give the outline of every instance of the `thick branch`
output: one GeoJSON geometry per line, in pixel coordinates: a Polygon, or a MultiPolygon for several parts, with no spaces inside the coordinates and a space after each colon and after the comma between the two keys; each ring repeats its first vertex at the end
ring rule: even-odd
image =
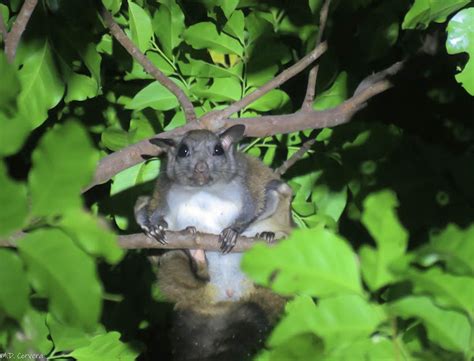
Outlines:
{"type": "MultiPolygon", "coordinates": [[[[304,110],[309,110],[312,108],[312,104],[314,100],[316,84],[317,77],[319,69],[319,63],[311,68],[308,78],[308,81],[306,93],[303,103],[302,108],[304,110]]],[[[322,7],[320,14],[320,25],[316,42],[316,47],[322,40],[324,30],[326,26],[331,0],[326,0],[322,7]]]]}
{"type": "Polygon", "coordinates": [[[8,62],[12,63],[15,57],[17,48],[21,37],[32,14],[37,4],[38,0],[25,0],[19,13],[12,27],[10,32],[6,35],[4,39],[5,45],[5,51],[8,62]]]}
{"type": "MultiPolygon", "coordinates": [[[[128,249],[201,249],[213,251],[220,251],[220,246],[217,235],[200,233],[199,232],[194,235],[186,231],[176,232],[167,231],[167,245],[162,245],[154,239],[148,237],[142,233],[118,236],[118,243],[121,248],[128,249]]],[[[250,248],[257,242],[263,242],[262,240],[254,238],[250,238],[242,236],[238,238],[236,246],[232,250],[232,252],[241,252],[250,248]]],[[[0,239],[0,247],[5,247],[16,248],[16,242],[28,233],[23,232],[18,232],[6,239],[0,239]]]]}
{"type": "Polygon", "coordinates": [[[292,66],[286,69],[274,78],[240,100],[232,104],[228,107],[222,110],[208,113],[201,118],[201,122],[212,122],[226,118],[247,106],[270,91],[278,87],[305,69],[309,65],[319,58],[327,49],[327,43],[322,43],[292,66]]]}
{"type": "Polygon", "coordinates": [[[145,70],[147,72],[151,75],[160,83],[176,96],[184,111],[187,123],[196,120],[196,116],[194,107],[189,99],[183,91],[170,79],[155,66],[133,43],[115,21],[110,13],[104,8],[102,8],[102,16],[111,33],[115,38],[137,62],[139,62],[145,70]]]}
{"type": "MultiPolygon", "coordinates": [[[[310,129],[319,129],[327,127],[333,127],[348,122],[356,111],[361,109],[370,98],[389,89],[392,85],[387,79],[378,80],[377,73],[362,81],[363,89],[359,89],[358,93],[335,108],[319,111],[312,110],[308,111],[299,111],[295,113],[284,115],[273,115],[250,118],[232,118],[188,123],[184,126],[155,136],[161,138],[172,137],[183,134],[190,130],[204,127],[212,131],[220,131],[238,123],[246,126],[246,135],[250,137],[261,137],[310,129]]],[[[99,162],[93,182],[85,190],[109,180],[116,174],[123,170],[141,162],[147,157],[158,155],[162,151],[157,147],[151,144],[148,139],[140,142],[105,157],[99,162]]],[[[383,71],[384,74],[394,74],[402,68],[402,61],[383,71]]]]}

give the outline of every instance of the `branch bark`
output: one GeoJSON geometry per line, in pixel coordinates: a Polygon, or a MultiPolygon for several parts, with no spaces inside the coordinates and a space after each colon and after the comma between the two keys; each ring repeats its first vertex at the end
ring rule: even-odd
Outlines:
{"type": "Polygon", "coordinates": [[[4,39],[6,56],[9,63],[13,62],[15,57],[17,48],[21,37],[31,16],[33,12],[36,7],[38,0],[25,0],[17,17],[9,33],[5,35],[4,39]]]}
{"type": "MultiPolygon", "coordinates": [[[[302,107],[303,110],[309,110],[312,108],[312,104],[314,100],[315,94],[316,82],[319,69],[319,63],[311,68],[308,78],[307,88],[305,96],[302,107]]],[[[320,27],[318,32],[318,36],[316,40],[316,46],[321,43],[324,31],[326,26],[331,0],[326,0],[321,9],[320,16],[320,27]]]]}
{"type": "MultiPolygon", "coordinates": [[[[121,248],[126,249],[202,249],[210,251],[220,251],[220,245],[218,241],[218,235],[206,234],[198,232],[193,235],[186,231],[174,232],[168,231],[167,236],[168,244],[164,245],[149,237],[142,233],[118,236],[118,243],[121,248]]],[[[246,237],[240,236],[237,241],[236,245],[231,252],[242,252],[250,248],[257,242],[265,242],[260,239],[246,237]]],[[[5,239],[0,239],[0,247],[16,248],[17,241],[28,233],[22,232],[18,232],[13,235],[5,239]]]]}
{"type": "Polygon", "coordinates": [[[185,118],[187,122],[196,121],[196,115],[194,106],[184,92],[169,78],[163,73],[137,48],[120,27],[113,18],[112,14],[103,7],[102,6],[101,14],[105,23],[114,37],[136,61],[140,63],[145,70],[147,72],[151,75],[161,84],[176,96],[183,109],[185,114],[185,118]]]}
{"type": "Polygon", "coordinates": [[[237,112],[261,97],[270,91],[278,87],[302,71],[321,56],[327,49],[327,43],[323,43],[319,45],[312,51],[292,66],[286,69],[274,78],[256,90],[223,110],[211,112],[205,115],[201,119],[202,122],[214,122],[228,117],[237,112]]]}
{"type": "MultiPolygon", "coordinates": [[[[287,133],[309,129],[319,129],[327,127],[332,127],[342,124],[347,123],[356,112],[365,106],[366,102],[372,97],[385,91],[392,86],[391,82],[383,77],[378,77],[377,73],[370,76],[360,83],[365,85],[355,95],[338,106],[334,108],[321,111],[300,111],[285,115],[271,115],[252,118],[230,118],[218,120],[211,119],[207,121],[191,122],[179,128],[160,134],[152,138],[161,138],[174,137],[185,133],[190,130],[204,128],[214,131],[219,131],[236,124],[244,124],[246,128],[245,136],[256,137],[261,137],[287,133]]],[[[109,180],[116,174],[123,170],[141,162],[147,157],[156,156],[161,153],[161,149],[150,143],[149,139],[135,144],[104,157],[99,163],[93,181],[84,191],[109,180]]],[[[403,62],[398,62],[380,73],[387,75],[394,75],[402,68],[403,62]]]]}
{"type": "MultiPolygon", "coordinates": [[[[164,245],[161,244],[154,239],[148,237],[144,234],[134,234],[123,236],[119,236],[119,244],[121,248],[128,249],[202,249],[210,251],[220,251],[220,245],[217,235],[200,233],[199,232],[193,235],[186,231],[178,232],[172,232],[168,231],[166,235],[167,235],[168,244],[164,245]]],[[[242,252],[252,247],[257,242],[265,242],[259,239],[240,236],[231,252],[242,252]]]]}

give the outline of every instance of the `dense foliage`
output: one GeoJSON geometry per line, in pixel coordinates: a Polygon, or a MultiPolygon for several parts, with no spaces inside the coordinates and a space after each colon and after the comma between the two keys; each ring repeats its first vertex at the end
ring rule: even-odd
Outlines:
{"type": "MultiPolygon", "coordinates": [[[[293,216],[298,228],[291,237],[272,248],[259,244],[245,254],[243,268],[256,282],[292,298],[257,360],[474,360],[474,126],[474,2],[467,0],[349,0],[332,2],[325,34],[330,49],[321,60],[314,109],[329,109],[349,98],[362,78],[407,57],[407,66],[395,79],[395,88],[371,100],[348,124],[337,127],[248,140],[241,148],[276,168],[310,137],[318,139],[310,151],[283,176],[294,189],[293,216]]],[[[13,64],[0,53],[0,239],[16,245],[0,249],[0,349],[15,358],[41,354],[50,359],[105,360],[166,359],[169,351],[166,335],[171,307],[160,295],[146,251],[123,251],[117,244],[117,235],[139,232],[131,214],[136,197],[150,192],[161,162],[154,158],[118,173],[111,181],[81,194],[92,178],[98,159],[129,145],[184,124],[184,115],[175,96],[157,82],[110,36],[99,15],[99,4],[93,1],[43,0],[38,4],[24,32],[13,64]]],[[[222,108],[259,87],[314,48],[322,1],[197,0],[193,1],[102,0],[141,51],[190,97],[199,115],[222,108]]],[[[306,71],[240,111],[238,117],[289,113],[300,108],[306,89],[306,71]]],[[[13,0],[0,3],[0,12],[8,30],[13,24],[24,1],[13,0]]]]}

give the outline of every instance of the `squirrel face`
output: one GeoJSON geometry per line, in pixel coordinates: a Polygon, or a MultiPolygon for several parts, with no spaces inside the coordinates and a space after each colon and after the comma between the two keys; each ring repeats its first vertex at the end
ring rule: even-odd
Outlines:
{"type": "Polygon", "coordinates": [[[237,125],[230,128],[223,133],[219,135],[207,130],[194,130],[187,133],[179,141],[175,140],[158,140],[161,146],[165,146],[168,150],[166,173],[169,179],[181,185],[193,187],[198,187],[209,186],[219,182],[229,182],[237,173],[237,164],[234,144],[242,138],[245,126],[237,125]]]}

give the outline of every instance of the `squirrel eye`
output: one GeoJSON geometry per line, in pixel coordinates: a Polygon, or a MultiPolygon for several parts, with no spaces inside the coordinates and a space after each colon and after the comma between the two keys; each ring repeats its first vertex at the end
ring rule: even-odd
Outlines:
{"type": "Polygon", "coordinates": [[[213,155],[218,156],[220,156],[224,154],[224,150],[222,146],[220,144],[216,144],[214,148],[214,151],[213,155]]]}
{"type": "Polygon", "coordinates": [[[183,144],[179,147],[177,155],[182,158],[189,156],[189,149],[187,145],[183,144]]]}

